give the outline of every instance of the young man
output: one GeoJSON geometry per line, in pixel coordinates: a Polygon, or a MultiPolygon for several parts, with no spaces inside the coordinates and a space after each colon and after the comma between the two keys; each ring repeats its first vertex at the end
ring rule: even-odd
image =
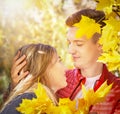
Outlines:
{"type": "MultiPolygon", "coordinates": [[[[97,105],[90,107],[90,112],[96,112],[99,114],[120,114],[120,78],[118,78],[108,71],[106,65],[97,61],[102,51],[101,46],[98,42],[100,35],[99,33],[96,33],[89,39],[88,40],[85,34],[83,37],[77,39],[75,36],[77,29],[77,28],[73,26],[74,24],[79,22],[81,20],[81,16],[83,15],[95,20],[97,23],[101,24],[101,28],[105,25],[103,22],[105,16],[103,12],[90,9],[86,9],[79,11],[70,16],[66,21],[67,26],[68,24],[69,29],[67,34],[67,38],[69,45],[69,52],[72,56],[75,68],[76,69],[70,70],[66,73],[67,80],[67,84],[68,83],[66,87],[57,91],[56,93],[59,97],[63,98],[68,97],[73,100],[73,99],[82,98],[81,85],[83,83],[87,89],[92,88],[93,88],[95,92],[106,80],[108,85],[112,83],[113,83],[113,85],[112,89],[104,102],[96,104],[97,105]]],[[[17,60],[17,55],[14,61],[13,66],[11,72],[13,84],[14,87],[21,79],[21,78],[25,77],[28,72],[20,73],[18,77],[19,72],[26,63],[23,59],[25,59],[25,55],[20,59],[17,60]],[[22,62],[20,61],[24,61],[24,62],[22,62]]],[[[90,28],[93,29],[95,28],[90,28]]]]}
{"type": "MultiPolygon", "coordinates": [[[[76,38],[75,36],[77,30],[79,30],[75,27],[73,25],[81,20],[81,16],[83,15],[95,20],[95,21],[101,25],[101,29],[105,24],[103,22],[105,16],[103,12],[89,9],[85,9],[77,12],[71,16],[66,20],[66,24],[68,25],[69,29],[67,35],[67,39],[69,43],[69,52],[72,56],[74,64],[74,65],[76,68],[67,72],[67,80],[68,84],[67,87],[57,91],[57,95],[60,97],[64,98],[65,97],[69,97],[70,99],[74,99],[82,97],[81,88],[81,84],[84,83],[87,89],[92,88],[93,88],[95,92],[107,79],[107,81],[108,85],[112,83],[113,83],[113,88],[110,93],[107,97],[105,102],[101,103],[98,104],[92,107],[91,107],[90,111],[92,112],[96,112],[99,114],[116,114],[120,113],[120,78],[118,78],[108,71],[106,65],[102,64],[104,63],[97,62],[98,58],[101,54],[102,51],[101,46],[98,42],[99,37],[100,39],[100,35],[99,33],[95,33],[90,39],[87,39],[86,35],[80,38],[76,38]]],[[[85,28],[81,28],[79,29],[83,29],[85,28]]],[[[93,29],[95,28],[90,28],[93,29]]]]}

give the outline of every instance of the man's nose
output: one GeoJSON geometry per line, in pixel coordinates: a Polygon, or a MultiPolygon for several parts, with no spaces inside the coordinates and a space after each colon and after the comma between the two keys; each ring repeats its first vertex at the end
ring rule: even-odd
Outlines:
{"type": "Polygon", "coordinates": [[[75,48],[74,44],[70,44],[68,50],[68,51],[70,54],[74,54],[75,52],[75,48]]]}

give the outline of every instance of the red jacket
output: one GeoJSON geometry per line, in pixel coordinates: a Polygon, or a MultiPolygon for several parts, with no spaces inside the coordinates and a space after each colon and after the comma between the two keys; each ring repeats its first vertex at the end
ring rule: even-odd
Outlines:
{"type": "MultiPolygon", "coordinates": [[[[107,80],[108,85],[112,83],[112,81],[113,83],[114,81],[113,86],[111,91],[107,97],[105,102],[104,103],[100,103],[92,107],[91,107],[90,111],[93,112],[98,112],[98,114],[120,114],[120,78],[117,77],[107,70],[106,66],[104,64],[103,68],[103,71],[101,76],[99,80],[97,80],[94,86],[94,91],[96,91],[103,83],[104,82],[107,80]]],[[[78,69],[72,69],[74,70],[70,70],[66,72],[67,82],[68,83],[66,87],[61,89],[56,92],[57,96],[61,98],[68,98],[68,97],[72,100],[74,99],[77,94],[81,89],[81,83],[83,83],[84,84],[86,80],[85,77],[84,77],[80,74],[80,70],[78,69]]]]}

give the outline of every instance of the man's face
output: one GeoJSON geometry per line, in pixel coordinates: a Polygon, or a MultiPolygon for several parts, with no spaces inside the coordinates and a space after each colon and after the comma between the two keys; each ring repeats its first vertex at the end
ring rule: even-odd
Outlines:
{"type": "Polygon", "coordinates": [[[80,68],[84,68],[89,67],[93,64],[96,63],[97,60],[101,53],[101,46],[97,43],[93,42],[93,41],[92,37],[91,39],[87,39],[86,36],[84,36],[80,38],[76,38],[75,36],[77,28],[73,27],[72,27],[70,28],[69,29],[67,34],[67,38],[69,46],[68,50],[69,52],[72,56],[74,64],[75,67],[80,68]]]}

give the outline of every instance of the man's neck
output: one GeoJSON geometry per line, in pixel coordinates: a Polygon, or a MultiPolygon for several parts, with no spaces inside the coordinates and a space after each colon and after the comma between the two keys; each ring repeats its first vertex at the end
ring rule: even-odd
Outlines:
{"type": "Polygon", "coordinates": [[[103,68],[103,64],[101,63],[97,63],[93,65],[92,65],[82,68],[81,69],[81,74],[86,77],[94,77],[102,73],[103,68]]]}

